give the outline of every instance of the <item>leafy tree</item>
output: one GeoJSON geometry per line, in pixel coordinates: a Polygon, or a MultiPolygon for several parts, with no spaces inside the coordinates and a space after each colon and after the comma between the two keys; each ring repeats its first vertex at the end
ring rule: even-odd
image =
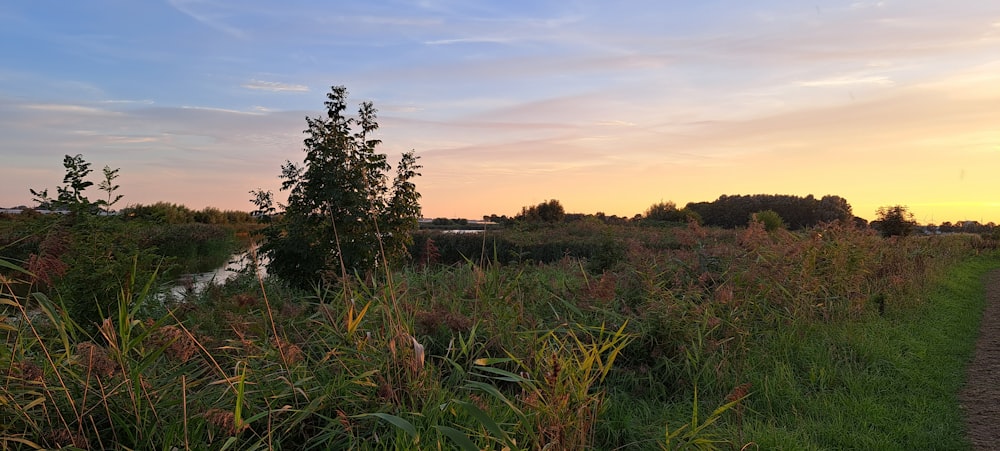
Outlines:
{"type": "Polygon", "coordinates": [[[716,201],[710,202],[689,203],[685,208],[697,212],[703,219],[705,225],[733,228],[745,226],[753,213],[768,210],[776,212],[790,229],[800,229],[814,226],[822,222],[843,221],[850,221],[853,217],[851,206],[842,197],[829,195],[817,200],[812,194],[805,197],[786,195],[757,195],[720,196],[716,201]]]}
{"type": "Polygon", "coordinates": [[[674,221],[678,219],[678,210],[675,203],[670,201],[665,202],[661,202],[651,205],[646,211],[644,215],[645,219],[649,220],[668,221],[674,221]]]}
{"type": "MultiPolygon", "coordinates": [[[[327,96],[325,117],[306,118],[308,136],[304,141],[305,156],[301,166],[288,161],[282,166],[282,190],[289,190],[288,203],[281,218],[263,230],[265,240],[261,250],[270,257],[268,271],[298,286],[308,286],[329,275],[343,277],[355,273],[371,273],[381,263],[394,264],[406,255],[406,245],[412,241],[411,234],[416,228],[420,212],[419,195],[412,180],[419,175],[417,158],[412,151],[403,155],[392,184],[388,183],[387,173],[391,168],[385,154],[375,151],[381,141],[372,137],[377,129],[376,110],[370,101],[361,103],[356,119],[346,116],[347,89],[336,85],[327,96]]],[[[257,193],[254,200],[259,212],[267,213],[271,207],[270,196],[257,193]]]]}
{"type": "Polygon", "coordinates": [[[695,212],[687,208],[679,210],[674,202],[668,201],[666,202],[661,202],[651,205],[646,211],[643,218],[648,221],[677,222],[686,222],[692,220],[700,222],[700,216],[695,212]]]}
{"type": "Polygon", "coordinates": [[[530,207],[522,207],[521,213],[515,218],[528,222],[543,222],[550,223],[561,222],[564,218],[566,214],[564,208],[558,200],[552,199],[530,207]]]}
{"type": "Polygon", "coordinates": [[[906,236],[911,234],[916,224],[913,215],[906,206],[897,205],[889,207],[880,207],[877,211],[876,216],[876,220],[872,222],[872,226],[879,230],[883,236],[887,237],[894,236],[906,236]]]}

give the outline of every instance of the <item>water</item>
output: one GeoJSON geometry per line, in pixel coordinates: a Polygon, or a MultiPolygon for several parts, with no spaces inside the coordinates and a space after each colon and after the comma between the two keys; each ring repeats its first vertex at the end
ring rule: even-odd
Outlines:
{"type": "MultiPolygon", "coordinates": [[[[210,272],[187,274],[181,275],[167,291],[166,289],[164,296],[173,299],[182,299],[199,293],[211,284],[222,284],[252,267],[256,248],[252,248],[232,254],[227,263],[210,272]]],[[[257,268],[258,275],[262,277],[266,274],[265,262],[261,256],[257,256],[259,264],[257,268]]]]}

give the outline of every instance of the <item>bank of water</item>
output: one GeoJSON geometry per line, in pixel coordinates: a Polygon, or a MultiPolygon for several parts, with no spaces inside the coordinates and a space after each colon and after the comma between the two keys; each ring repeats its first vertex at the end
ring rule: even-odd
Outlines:
{"type": "Polygon", "coordinates": [[[232,254],[226,263],[211,271],[199,273],[183,274],[179,277],[163,292],[163,296],[171,299],[180,300],[199,293],[211,284],[221,284],[242,273],[256,269],[259,276],[263,277],[266,273],[266,262],[262,260],[262,256],[257,256],[255,247],[232,254]]]}

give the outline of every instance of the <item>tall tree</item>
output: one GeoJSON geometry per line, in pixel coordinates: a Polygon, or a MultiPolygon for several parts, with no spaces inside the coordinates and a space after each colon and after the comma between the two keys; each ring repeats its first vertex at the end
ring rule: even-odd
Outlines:
{"type": "MultiPolygon", "coordinates": [[[[380,263],[393,264],[403,257],[420,213],[419,196],[411,179],[419,176],[417,158],[412,152],[404,153],[391,186],[387,174],[392,168],[385,155],[375,150],[381,142],[372,135],[377,131],[376,110],[370,101],[361,103],[356,118],[346,116],[347,89],[336,85],[327,96],[325,117],[306,118],[305,156],[301,165],[287,161],[282,167],[282,190],[289,190],[288,203],[280,219],[264,230],[266,240],[261,250],[269,256],[269,271],[299,286],[307,286],[327,275],[344,277],[355,273],[365,274],[375,270],[380,263]]],[[[259,209],[267,211],[269,197],[254,192],[259,209]]]]}

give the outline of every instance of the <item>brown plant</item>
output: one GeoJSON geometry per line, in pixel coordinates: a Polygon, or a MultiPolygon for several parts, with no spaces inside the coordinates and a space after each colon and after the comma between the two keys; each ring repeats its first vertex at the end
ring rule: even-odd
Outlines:
{"type": "Polygon", "coordinates": [[[61,428],[51,431],[46,437],[48,441],[54,444],[56,448],[61,448],[70,446],[82,449],[89,449],[89,442],[85,435],[70,430],[65,428],[61,428]]]}
{"type": "Polygon", "coordinates": [[[84,342],[76,345],[76,354],[81,357],[88,373],[95,374],[104,378],[112,378],[120,369],[118,363],[111,359],[108,355],[107,350],[91,342],[84,342]]]}
{"type": "Polygon", "coordinates": [[[280,337],[275,337],[274,342],[285,365],[292,365],[303,360],[304,356],[302,349],[297,345],[285,340],[280,337]]]}
{"type": "Polygon", "coordinates": [[[226,434],[232,436],[237,434],[248,428],[248,424],[237,425],[235,414],[230,411],[216,408],[212,408],[205,412],[204,416],[207,422],[226,434]]]}

